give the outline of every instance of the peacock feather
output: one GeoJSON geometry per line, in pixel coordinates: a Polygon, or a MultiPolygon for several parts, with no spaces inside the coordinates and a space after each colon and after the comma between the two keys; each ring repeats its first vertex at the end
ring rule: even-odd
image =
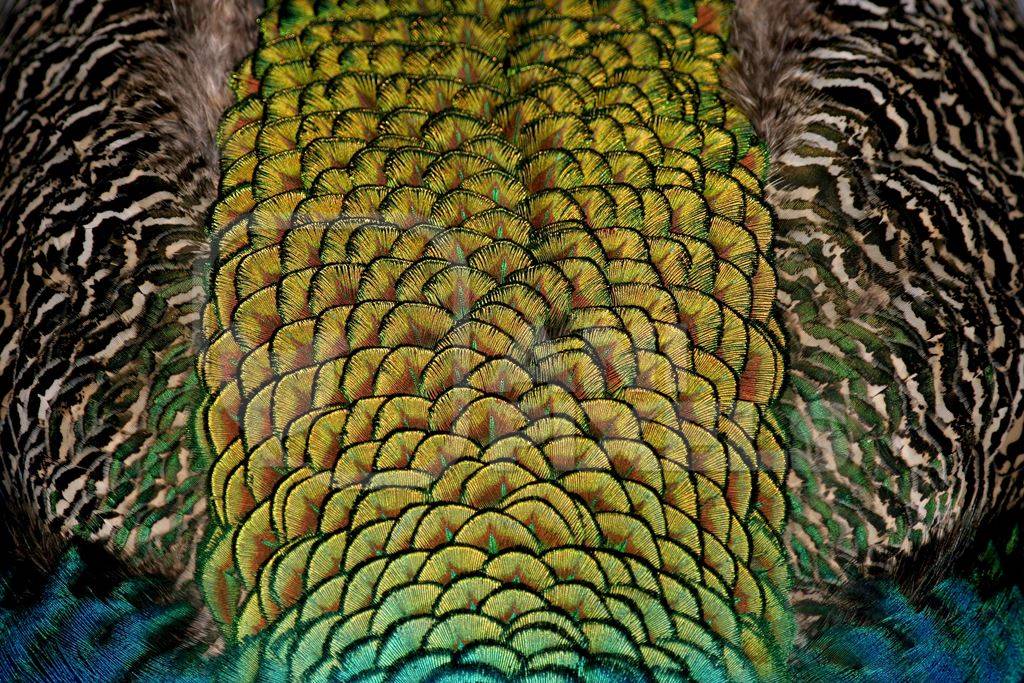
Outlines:
{"type": "Polygon", "coordinates": [[[55,681],[463,681],[1020,680],[1024,673],[1021,514],[1024,484],[1024,9],[1008,0],[0,0],[0,520],[0,679],[55,681]]]}
{"type": "Polygon", "coordinates": [[[120,570],[96,559],[103,554],[72,548],[61,557],[41,582],[27,567],[10,563],[0,569],[0,677],[7,681],[39,681],[47,683],[126,680],[129,675],[148,682],[201,680],[195,676],[182,675],[182,665],[193,666],[201,653],[183,637],[195,612],[189,604],[175,601],[157,602],[152,597],[165,592],[159,581],[124,577],[120,570]]]}
{"type": "Polygon", "coordinates": [[[212,263],[200,371],[208,394],[199,419],[210,455],[211,533],[203,551],[201,585],[215,615],[234,642],[268,631],[267,648],[288,661],[293,678],[391,681],[470,671],[475,676],[571,675],[611,667],[675,680],[768,677],[781,670],[792,631],[786,605],[788,570],[783,546],[785,455],[770,405],[783,383],[782,336],[772,313],[776,279],[769,260],[774,219],[764,200],[765,150],[742,115],[722,99],[717,72],[723,58],[728,6],[715,2],[287,2],[272,2],[260,20],[259,46],[234,76],[235,102],[220,128],[222,182],[211,223],[212,263]]]}
{"type": "Polygon", "coordinates": [[[922,587],[901,586],[889,579],[856,582],[843,589],[846,608],[825,613],[805,644],[795,650],[790,666],[794,681],[918,681],[925,680],[1018,681],[1024,674],[1024,596],[1013,568],[1019,567],[1024,550],[1021,543],[1019,521],[997,525],[991,538],[979,544],[975,554],[953,577],[922,587]]]}

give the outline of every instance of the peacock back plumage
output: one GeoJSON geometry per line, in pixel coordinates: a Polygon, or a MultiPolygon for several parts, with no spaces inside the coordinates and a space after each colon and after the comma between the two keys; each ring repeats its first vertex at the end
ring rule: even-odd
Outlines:
{"type": "Polygon", "coordinates": [[[1020,507],[1024,494],[1020,232],[1024,225],[1024,21],[1012,0],[673,0],[212,0],[17,0],[0,13],[0,257],[0,544],[18,563],[0,569],[0,678],[48,680],[638,681],[713,680],[1019,680],[1022,668],[1020,507]]]}
{"type": "Polygon", "coordinates": [[[768,407],[783,382],[782,337],[771,313],[776,281],[769,260],[773,215],[762,199],[766,157],[747,121],[721,98],[717,70],[723,58],[727,7],[717,3],[323,3],[273,2],[261,19],[259,46],[233,78],[237,101],[221,122],[221,197],[213,209],[210,296],[203,318],[208,347],[199,363],[209,396],[200,418],[211,454],[212,533],[204,551],[202,585],[215,614],[237,641],[269,629],[273,648],[299,676],[378,680],[468,670],[484,676],[572,674],[607,661],[655,675],[710,679],[769,675],[781,668],[791,631],[784,602],[788,574],[782,542],[786,462],[779,430],[768,407]]]}

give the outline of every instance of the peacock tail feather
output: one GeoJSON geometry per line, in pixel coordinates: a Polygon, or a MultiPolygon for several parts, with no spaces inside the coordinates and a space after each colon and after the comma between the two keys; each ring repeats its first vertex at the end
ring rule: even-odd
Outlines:
{"type": "Polygon", "coordinates": [[[783,381],[782,335],[772,312],[776,282],[770,259],[774,218],[762,195],[767,156],[746,119],[722,98],[717,72],[724,61],[728,6],[718,2],[285,2],[271,2],[260,20],[259,44],[232,80],[237,101],[223,117],[219,138],[222,180],[211,222],[211,271],[199,374],[208,393],[197,420],[210,458],[211,531],[202,553],[200,580],[207,602],[233,642],[263,634],[265,656],[287,662],[292,678],[416,681],[425,676],[570,676],[618,668],[667,680],[769,677],[781,672],[792,636],[784,546],[786,455],[771,405],[783,381]]]}

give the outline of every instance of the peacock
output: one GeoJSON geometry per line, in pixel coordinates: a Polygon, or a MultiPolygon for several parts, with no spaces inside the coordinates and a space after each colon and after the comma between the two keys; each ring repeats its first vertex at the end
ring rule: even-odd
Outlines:
{"type": "Polygon", "coordinates": [[[1024,673],[1021,507],[1024,496],[1024,245],[1024,9],[1006,0],[68,0],[16,0],[0,14],[0,150],[5,158],[0,193],[0,482],[6,567],[0,571],[0,671],[11,680],[442,681],[1020,680],[1024,673]]]}

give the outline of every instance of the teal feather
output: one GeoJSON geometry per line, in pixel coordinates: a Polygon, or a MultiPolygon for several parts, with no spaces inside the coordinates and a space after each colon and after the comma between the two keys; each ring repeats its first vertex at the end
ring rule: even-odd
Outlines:
{"type": "Polygon", "coordinates": [[[65,553],[37,591],[25,588],[38,582],[26,581],[13,566],[6,567],[0,575],[0,679],[48,682],[124,680],[130,676],[136,680],[184,682],[202,680],[201,671],[189,664],[199,656],[198,649],[183,640],[182,636],[195,613],[187,603],[158,604],[152,600],[156,582],[142,579],[128,579],[115,584],[108,592],[88,585],[106,570],[89,564],[77,549],[65,553]]]}
{"type": "Polygon", "coordinates": [[[983,597],[977,586],[963,579],[948,579],[938,584],[920,605],[916,605],[892,582],[880,582],[864,586],[860,593],[865,607],[859,615],[846,615],[820,630],[817,637],[796,652],[793,663],[793,677],[799,681],[916,681],[931,680],[954,681],[1018,681],[1024,679],[1024,596],[1018,586],[1007,588],[987,598],[983,597]]]}

